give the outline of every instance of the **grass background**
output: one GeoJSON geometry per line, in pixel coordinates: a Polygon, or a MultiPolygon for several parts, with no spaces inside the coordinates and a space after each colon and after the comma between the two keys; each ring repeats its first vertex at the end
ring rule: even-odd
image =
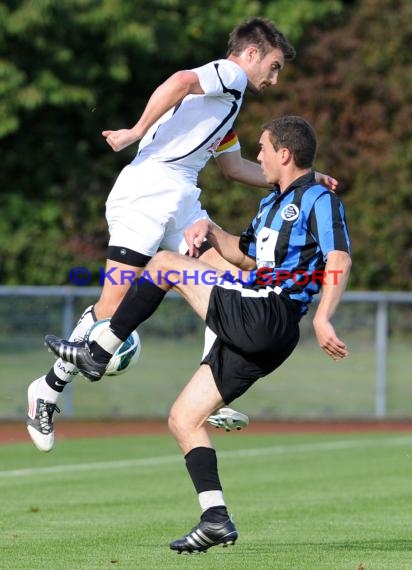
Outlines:
{"type": "Polygon", "coordinates": [[[11,570],[70,569],[88,570],[112,568],[133,569],[218,568],[230,570],[256,569],[339,570],[409,570],[412,566],[411,510],[412,434],[280,435],[251,435],[244,431],[214,436],[226,499],[241,534],[236,545],[228,549],[214,548],[202,555],[180,556],[168,549],[168,542],[188,532],[199,519],[199,507],[183,461],[172,438],[167,436],[152,436],[62,440],[52,454],[41,454],[29,443],[0,445],[0,486],[1,504],[0,531],[0,569],[11,570]]]}

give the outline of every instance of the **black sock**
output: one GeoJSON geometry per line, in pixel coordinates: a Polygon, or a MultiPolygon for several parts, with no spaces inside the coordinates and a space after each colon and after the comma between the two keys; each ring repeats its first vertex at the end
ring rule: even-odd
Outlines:
{"type": "Polygon", "coordinates": [[[49,387],[58,392],[62,393],[67,383],[59,378],[55,373],[53,367],[47,374],[45,378],[45,380],[49,387]]]}
{"type": "Polygon", "coordinates": [[[211,507],[202,513],[201,518],[202,521],[206,521],[210,522],[219,523],[226,521],[229,517],[229,515],[226,506],[222,505],[223,506],[217,506],[211,507]]]}
{"type": "Polygon", "coordinates": [[[99,364],[103,364],[107,365],[109,362],[112,356],[112,354],[103,349],[96,341],[92,341],[94,342],[91,342],[89,347],[91,355],[92,355],[93,359],[97,361],[99,364]]]}
{"type": "Polygon", "coordinates": [[[151,281],[144,278],[138,278],[130,288],[112,318],[110,324],[110,328],[117,337],[124,341],[140,324],[146,320],[153,314],[160,304],[165,296],[166,292],[151,281]]]}
{"type": "Polygon", "coordinates": [[[198,494],[205,491],[222,490],[217,468],[217,459],[215,450],[207,447],[198,447],[193,449],[185,456],[186,466],[195,488],[198,494]]]}

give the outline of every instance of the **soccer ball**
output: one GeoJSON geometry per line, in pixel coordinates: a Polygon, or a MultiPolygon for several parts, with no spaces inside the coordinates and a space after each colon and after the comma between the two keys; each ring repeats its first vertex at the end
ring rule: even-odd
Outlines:
{"type": "MultiPolygon", "coordinates": [[[[140,338],[137,331],[133,331],[113,355],[107,366],[105,374],[107,376],[116,376],[124,373],[132,365],[136,364],[141,352],[141,345],[140,338]]],[[[110,319],[106,319],[98,320],[92,325],[85,336],[86,343],[90,343],[98,339],[102,329],[109,329],[110,319]]]]}

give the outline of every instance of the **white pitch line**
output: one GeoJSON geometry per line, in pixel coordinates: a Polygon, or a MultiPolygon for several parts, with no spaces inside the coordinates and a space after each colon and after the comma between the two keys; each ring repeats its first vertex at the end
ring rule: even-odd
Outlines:
{"type": "MultiPolygon", "coordinates": [[[[393,446],[412,445],[412,435],[393,437],[378,437],[371,439],[361,439],[319,442],[315,443],[289,444],[266,447],[217,452],[219,459],[253,457],[291,453],[305,453],[317,451],[337,451],[347,449],[366,448],[393,446]]],[[[83,463],[0,471],[0,479],[73,472],[101,470],[116,469],[134,467],[146,467],[180,463],[183,459],[181,455],[169,455],[158,457],[88,463],[83,463]]]]}

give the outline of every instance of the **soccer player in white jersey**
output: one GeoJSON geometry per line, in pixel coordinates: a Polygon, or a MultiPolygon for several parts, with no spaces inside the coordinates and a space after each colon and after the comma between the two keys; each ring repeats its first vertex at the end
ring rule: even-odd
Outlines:
{"type": "MultiPolygon", "coordinates": [[[[201,191],[197,184],[198,173],[213,155],[226,177],[252,186],[269,187],[259,165],[242,157],[239,142],[232,128],[241,106],[246,88],[256,93],[276,84],[286,60],[294,59],[295,51],[283,34],[268,19],[256,18],[240,24],[230,33],[226,58],[213,61],[195,69],[179,71],[171,76],[154,91],[137,123],[131,129],[107,130],[102,133],[113,150],[118,151],[140,140],[137,154],[133,161],[121,171],[107,200],[106,213],[110,237],[107,255],[106,271],[112,277],[105,280],[100,298],[93,306],[85,309],[69,340],[81,340],[94,321],[111,316],[130,287],[130,280],[121,278],[127,270],[139,278],[149,260],[160,248],[185,254],[189,249],[184,237],[184,230],[197,220],[208,217],[199,200],[201,191]]],[[[27,427],[34,444],[42,451],[50,451],[54,444],[53,413],[58,410],[57,401],[64,388],[78,374],[75,367],[59,359],[48,373],[32,382],[28,390],[29,409],[27,427]]],[[[247,424],[247,416],[226,408],[212,415],[209,423],[229,429],[234,425],[241,427],[247,424]]],[[[204,261],[218,268],[232,269],[215,250],[205,244],[202,257],[204,261]]],[[[333,189],[337,182],[331,177],[317,173],[317,179],[333,189]]]]}

